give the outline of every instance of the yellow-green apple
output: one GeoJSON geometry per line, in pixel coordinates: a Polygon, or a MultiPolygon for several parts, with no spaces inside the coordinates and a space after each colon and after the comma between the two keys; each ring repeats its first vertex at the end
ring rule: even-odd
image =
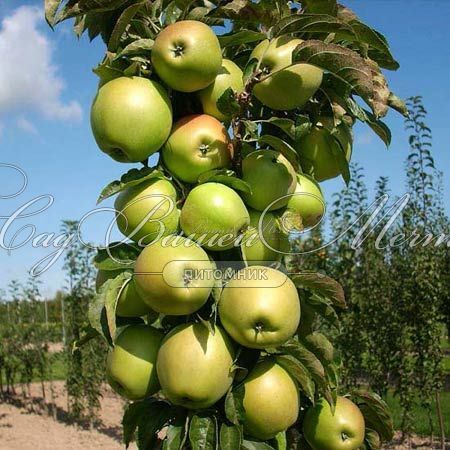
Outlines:
{"type": "MultiPolygon", "coordinates": [[[[138,294],[134,281],[132,278],[120,293],[116,308],[116,315],[123,317],[141,317],[151,312],[151,308],[146,304],[138,294]]],[[[124,271],[119,270],[117,271],[111,271],[99,270],[96,279],[96,290],[98,292],[105,282],[110,279],[114,279],[124,271]]]]}
{"type": "Polygon", "coordinates": [[[170,25],[159,33],[152,49],[152,64],[159,77],[169,86],[175,90],[183,92],[194,92],[205,88],[212,83],[219,72],[222,62],[221,48],[217,37],[211,28],[202,22],[191,20],[184,20],[170,25]]]}
{"type": "Polygon", "coordinates": [[[233,365],[235,354],[232,341],[220,327],[215,327],[214,334],[210,332],[206,326],[200,323],[194,324],[184,324],[173,329],[165,338],[160,348],[157,360],[157,373],[165,396],[174,404],[190,409],[202,409],[210,407],[226,394],[232,383],[234,376],[233,365]]]}
{"type": "Polygon", "coordinates": [[[286,218],[288,214],[292,224],[297,224],[299,229],[290,231],[301,231],[306,228],[311,228],[317,225],[323,218],[325,211],[325,200],[321,189],[318,183],[312,178],[303,174],[298,174],[296,188],[294,193],[289,199],[286,210],[282,215],[286,218]]]}
{"type": "Polygon", "coordinates": [[[244,389],[243,405],[245,410],[244,421],[244,433],[261,440],[273,439],[277,434],[287,429],[295,423],[298,417],[300,404],[299,393],[296,383],[285,369],[278,365],[274,359],[269,358],[257,364],[244,381],[243,385],[244,389]]]}
{"type": "Polygon", "coordinates": [[[247,265],[268,265],[274,262],[278,262],[281,258],[282,254],[280,251],[281,247],[281,241],[280,243],[281,234],[278,228],[276,216],[270,212],[262,212],[249,209],[250,221],[250,225],[244,236],[241,246],[242,253],[247,265]]]}
{"type": "Polygon", "coordinates": [[[220,251],[231,249],[241,237],[242,233],[246,230],[250,222],[249,213],[240,196],[232,189],[224,184],[208,182],[195,187],[189,194],[182,208],[180,218],[180,224],[184,234],[196,241],[209,250],[220,251]]]}
{"type": "Polygon", "coordinates": [[[222,121],[226,121],[231,118],[218,110],[217,102],[227,89],[232,88],[234,92],[239,94],[244,90],[243,73],[239,66],[238,66],[232,61],[227,59],[223,59],[221,68],[213,83],[206,88],[199,92],[199,97],[202,104],[204,113],[208,114],[222,121]]]}
{"type": "Polygon", "coordinates": [[[161,237],[177,232],[179,223],[179,211],[176,206],[177,194],[176,190],[172,182],[166,179],[158,178],[154,178],[137,185],[127,188],[120,193],[115,202],[116,216],[117,225],[122,234],[135,241],[144,244],[148,244],[161,237]]]}
{"type": "Polygon", "coordinates": [[[243,197],[246,204],[252,208],[262,212],[267,209],[270,211],[276,210],[286,206],[289,200],[289,195],[295,192],[297,182],[295,170],[290,162],[281,153],[269,149],[253,151],[242,160],[242,177],[251,187],[251,193],[243,193],[243,197]]]}
{"type": "Polygon", "coordinates": [[[224,328],[233,339],[244,347],[259,349],[274,347],[281,345],[291,338],[297,330],[300,320],[300,302],[296,287],[287,275],[275,269],[262,266],[252,266],[240,270],[226,285],[222,292],[219,303],[219,315],[224,328]]]}
{"type": "Polygon", "coordinates": [[[120,333],[108,355],[106,373],[107,379],[112,388],[120,395],[130,400],[138,400],[143,399],[156,393],[160,388],[157,376],[156,367],[157,354],[163,338],[163,333],[152,327],[142,324],[128,326],[120,333]]]}
{"type": "Polygon", "coordinates": [[[187,183],[196,183],[200,174],[214,169],[227,168],[231,165],[231,145],[228,133],[223,124],[213,117],[205,114],[201,115],[193,115],[185,117],[176,123],[169,138],[165,144],[161,152],[164,163],[170,172],[179,179],[187,183]]]}
{"type": "Polygon", "coordinates": [[[321,85],[323,77],[323,70],[312,65],[301,63],[293,64],[293,51],[304,41],[283,35],[271,41],[266,40],[257,45],[249,58],[259,60],[259,67],[262,72],[261,77],[261,82],[255,85],[254,94],[263,104],[274,110],[291,110],[303,106],[317,91],[321,85]]]}
{"type": "Polygon", "coordinates": [[[313,406],[306,413],[303,424],[303,430],[305,438],[313,450],[355,450],[360,448],[364,441],[365,431],[365,423],[364,418],[359,408],[350,400],[344,397],[338,397],[334,415],[329,404],[325,399],[321,399],[313,406]]]}
{"type": "Polygon", "coordinates": [[[304,136],[296,143],[296,147],[299,154],[301,165],[304,172],[311,175],[318,181],[323,181],[337,177],[341,174],[341,170],[339,162],[339,158],[345,157],[349,163],[351,158],[353,141],[352,134],[348,126],[342,123],[336,127],[335,132],[331,134],[334,128],[334,120],[330,117],[321,117],[308,133],[304,136]]]}
{"type": "Polygon", "coordinates": [[[115,160],[121,162],[138,162],[143,161],[160,149],[169,136],[172,125],[172,108],[167,92],[156,82],[142,77],[119,77],[101,86],[94,100],[91,110],[91,126],[96,141],[101,150],[109,155],[115,160]]]}
{"type": "Polygon", "coordinates": [[[144,249],[136,261],[134,277],[139,295],[150,308],[158,312],[169,315],[188,315],[200,309],[208,299],[214,284],[212,277],[214,266],[205,251],[198,245],[192,241],[180,236],[168,236],[151,244],[144,249]]]}

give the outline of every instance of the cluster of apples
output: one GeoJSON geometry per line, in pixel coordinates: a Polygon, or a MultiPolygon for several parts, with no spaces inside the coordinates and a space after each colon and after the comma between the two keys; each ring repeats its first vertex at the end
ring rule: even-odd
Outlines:
{"type": "MultiPolygon", "coordinates": [[[[287,275],[270,266],[280,260],[285,237],[276,231],[277,218],[290,211],[300,216],[302,224],[309,227],[316,225],[324,214],[323,196],[317,181],[337,176],[339,170],[323,128],[334,126],[324,117],[303,140],[304,158],[311,163],[316,179],[296,172],[290,160],[273,149],[256,149],[243,157],[241,178],[251,187],[251,192],[239,192],[218,181],[199,183],[199,177],[212,170],[231,168],[233,149],[226,125],[229,118],[218,109],[217,101],[230,86],[237,93],[244,91],[242,70],[234,63],[223,59],[218,39],[208,25],[195,21],[179,21],[162,30],[155,41],[152,51],[152,68],[161,82],[141,77],[120,77],[101,84],[93,104],[91,118],[93,132],[99,147],[119,162],[141,162],[157,151],[167,176],[158,176],[124,189],[116,199],[117,225],[124,235],[145,245],[136,262],[132,281],[121,290],[116,311],[119,317],[141,317],[156,311],[161,317],[186,316],[185,322],[164,335],[160,328],[144,324],[130,325],[119,334],[108,357],[107,379],[117,392],[133,402],[161,392],[172,404],[191,409],[209,408],[223,398],[233,384],[239,346],[260,350],[279,347],[293,337],[300,326],[300,301],[296,287],[287,275]],[[217,323],[209,328],[195,319],[195,315],[211,298],[217,283],[213,275],[216,269],[215,256],[234,247],[241,245],[244,266],[221,288],[217,323]],[[185,116],[173,125],[171,98],[172,91],[195,94],[203,106],[203,114],[185,116]],[[179,211],[179,183],[187,194],[179,211]],[[152,220],[145,220],[152,211],[152,220]]],[[[260,360],[243,381],[245,417],[244,430],[247,435],[267,441],[297,422],[300,408],[299,392],[295,379],[271,357],[260,360]]],[[[260,43],[250,57],[259,59],[263,76],[253,91],[259,101],[273,110],[287,110],[303,106],[318,89],[322,81],[322,71],[307,64],[292,65],[292,51],[301,41],[289,37],[260,43]]],[[[364,421],[357,407],[346,398],[338,398],[335,416],[326,402],[320,402],[309,411],[304,421],[306,439],[315,450],[333,450],[329,436],[339,437],[347,449],[359,448],[364,438],[364,421]],[[341,424],[349,422],[343,439],[341,424]]],[[[120,273],[100,271],[97,278],[97,288],[120,273]]],[[[341,136],[351,150],[351,138],[341,136]]]]}

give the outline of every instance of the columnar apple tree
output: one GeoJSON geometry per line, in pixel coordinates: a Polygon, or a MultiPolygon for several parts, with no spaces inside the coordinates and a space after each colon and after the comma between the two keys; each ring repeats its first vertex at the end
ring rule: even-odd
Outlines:
{"type": "Polygon", "coordinates": [[[103,337],[110,344],[106,376],[112,388],[130,401],[123,420],[125,445],[136,439],[139,449],[214,449],[312,448],[318,450],[377,448],[392,437],[392,422],[384,403],[377,395],[362,391],[342,392],[338,383],[341,362],[332,345],[317,327],[326,320],[336,324],[336,309],[346,307],[342,287],[326,275],[313,272],[287,273],[282,262],[290,247],[289,234],[317,226],[326,210],[319,182],[340,176],[348,183],[350,175],[348,165],[352,155],[352,128],[357,119],[367,124],[388,145],[390,130],[381,120],[391,107],[405,114],[404,103],[391,92],[381,69],[396,70],[398,66],[384,37],[334,0],[305,0],[299,3],[279,0],[197,0],[46,0],[46,18],[51,27],[73,17],[77,36],[101,37],[107,48],[103,61],[94,70],[101,80],[91,110],[92,131],[99,148],[126,168],[126,164],[142,163],[105,187],[98,200],[116,196],[117,226],[126,238],[99,251],[95,259],[98,293],[88,311],[93,334],[103,337]]]}

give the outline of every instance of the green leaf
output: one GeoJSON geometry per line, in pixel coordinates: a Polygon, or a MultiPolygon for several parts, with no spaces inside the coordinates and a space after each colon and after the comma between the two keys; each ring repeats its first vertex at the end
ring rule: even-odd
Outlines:
{"type": "Polygon", "coordinates": [[[303,336],[300,339],[301,343],[309,350],[314,353],[324,366],[328,365],[334,361],[335,354],[333,344],[329,341],[327,337],[321,333],[317,332],[313,332],[313,333],[303,336]]]}
{"type": "Polygon", "coordinates": [[[239,113],[241,108],[235,94],[234,90],[231,87],[226,89],[220,97],[217,102],[217,107],[221,113],[227,116],[227,117],[231,117],[239,113]]]}
{"type": "Polygon", "coordinates": [[[296,339],[292,339],[289,341],[280,347],[279,346],[279,351],[286,354],[290,355],[297,359],[309,372],[317,384],[318,383],[321,387],[325,386],[326,382],[326,375],[324,367],[320,361],[313,353],[308,350],[300,343],[296,339]]]}
{"type": "Polygon", "coordinates": [[[225,48],[231,46],[237,46],[250,43],[257,42],[267,39],[267,36],[263,33],[250,30],[241,30],[235,33],[231,33],[218,36],[218,38],[222,48],[225,48]]]}
{"type": "Polygon", "coordinates": [[[405,117],[409,117],[409,112],[407,106],[404,101],[392,93],[391,93],[388,100],[388,105],[400,113],[405,117]]]}
{"type": "Polygon", "coordinates": [[[150,450],[155,449],[157,438],[157,433],[173,418],[174,414],[171,408],[171,406],[164,402],[160,401],[156,401],[153,399],[143,401],[146,403],[146,407],[139,418],[137,433],[137,443],[139,449],[150,450]]]}
{"type": "Polygon", "coordinates": [[[129,25],[131,21],[143,5],[142,1],[126,8],[122,13],[116,23],[113,30],[108,43],[108,51],[115,52],[119,46],[121,38],[124,33],[129,25]]]}
{"type": "Polygon", "coordinates": [[[293,61],[307,63],[319,67],[335,76],[339,79],[346,82],[358,95],[362,97],[372,109],[375,96],[375,86],[374,86],[372,69],[368,61],[364,60],[359,54],[352,50],[335,44],[327,44],[321,41],[315,40],[308,40],[299,45],[293,53],[293,61]]]}
{"type": "Polygon", "coordinates": [[[367,450],[381,450],[381,440],[379,435],[376,431],[369,429],[366,428],[365,433],[365,443],[367,447],[367,450]]]}
{"type": "Polygon", "coordinates": [[[118,9],[125,5],[130,0],[79,0],[78,4],[80,9],[83,13],[90,12],[102,12],[114,10],[118,9]]]}
{"type": "Polygon", "coordinates": [[[236,425],[229,425],[223,422],[220,429],[220,450],[240,450],[242,442],[242,431],[240,427],[236,425]]]}
{"type": "Polygon", "coordinates": [[[272,117],[272,118],[265,120],[260,120],[255,123],[267,123],[276,127],[280,129],[285,133],[292,139],[295,140],[296,138],[295,131],[296,125],[294,121],[290,119],[284,118],[272,117]]]}
{"type": "Polygon", "coordinates": [[[126,46],[123,50],[118,53],[114,59],[116,60],[120,58],[125,56],[146,55],[150,53],[154,43],[154,40],[150,39],[138,39],[126,46]]]}
{"type": "Polygon", "coordinates": [[[51,28],[53,28],[55,24],[55,20],[56,14],[59,8],[63,1],[64,0],[45,0],[45,18],[48,24],[51,28]]]}
{"type": "Polygon", "coordinates": [[[290,144],[283,140],[277,137],[269,135],[265,135],[260,137],[258,141],[260,145],[263,144],[267,144],[275,150],[279,152],[289,160],[297,172],[299,170],[299,166],[298,155],[296,151],[290,144]]]}
{"type": "Polygon", "coordinates": [[[322,14],[306,14],[292,15],[281,20],[272,30],[272,34],[274,37],[294,33],[318,33],[322,34],[327,33],[334,33],[339,32],[354,36],[354,32],[351,26],[330,15],[322,14]]]}
{"type": "Polygon", "coordinates": [[[259,62],[256,58],[252,58],[247,64],[244,69],[243,73],[243,77],[244,85],[248,85],[247,84],[251,78],[252,79],[255,72],[259,64],[259,62]]]}
{"type": "Polygon", "coordinates": [[[391,132],[388,126],[383,122],[375,117],[373,113],[368,111],[364,109],[359,105],[353,99],[349,98],[345,101],[350,112],[358,119],[363,122],[368,124],[372,129],[380,138],[384,142],[386,146],[390,145],[392,138],[391,132]]]}
{"type": "Polygon", "coordinates": [[[178,417],[174,422],[170,424],[167,430],[167,434],[163,444],[163,450],[180,450],[183,446],[187,438],[187,433],[188,419],[185,417],[178,417]]]}
{"type": "Polygon", "coordinates": [[[303,7],[305,8],[308,13],[319,14],[329,14],[334,16],[337,15],[338,7],[336,0],[302,0],[301,2],[303,7]]]}
{"type": "Polygon", "coordinates": [[[302,363],[298,359],[293,356],[288,355],[276,356],[277,363],[285,369],[298,383],[301,389],[310,400],[310,401],[314,403],[315,385],[308,371],[302,363]]]}
{"type": "Polygon", "coordinates": [[[243,385],[229,390],[226,396],[225,401],[225,413],[228,420],[235,425],[239,425],[243,422],[245,414],[245,410],[243,405],[244,389],[243,385]]]}
{"type": "Polygon", "coordinates": [[[169,25],[175,23],[181,16],[183,11],[177,5],[177,3],[178,2],[174,1],[169,4],[165,10],[165,18],[164,25],[169,25]]]}
{"type": "Polygon", "coordinates": [[[304,272],[293,274],[291,277],[295,285],[299,288],[307,289],[331,301],[336,306],[343,309],[346,309],[345,294],[342,285],[335,280],[323,274],[315,272],[304,272]]]}
{"type": "Polygon", "coordinates": [[[339,331],[341,330],[340,325],[340,321],[336,311],[329,300],[323,298],[316,294],[314,294],[307,299],[307,304],[320,316],[332,325],[339,331]]]}
{"type": "Polygon", "coordinates": [[[116,316],[115,312],[119,296],[126,283],[130,282],[132,275],[128,272],[124,272],[115,277],[117,278],[107,280],[100,289],[98,294],[96,294],[89,305],[88,314],[89,324],[112,346],[116,331],[116,316]]]}
{"type": "Polygon", "coordinates": [[[198,182],[200,184],[211,182],[221,183],[230,187],[235,190],[242,191],[242,192],[251,193],[251,189],[249,184],[237,177],[232,170],[224,169],[215,169],[204,173],[199,177],[198,182]]]}
{"type": "Polygon", "coordinates": [[[97,204],[108,198],[117,194],[127,188],[135,186],[155,178],[165,178],[162,172],[153,168],[145,167],[139,169],[134,168],[130,170],[122,176],[120,180],[116,180],[107,185],[102,191],[97,201],[97,204]]]}
{"type": "Polygon", "coordinates": [[[198,413],[192,417],[189,429],[189,440],[192,450],[216,450],[217,430],[216,418],[204,414],[198,413]]]}
{"type": "Polygon", "coordinates": [[[275,450],[273,447],[266,443],[262,442],[248,440],[244,440],[242,444],[242,449],[247,450],[275,450]]]}
{"type": "Polygon", "coordinates": [[[98,270],[111,271],[130,269],[134,268],[135,262],[140,253],[140,249],[137,245],[129,243],[112,243],[106,248],[98,250],[97,254],[94,258],[94,265],[98,270]]]}
{"type": "Polygon", "coordinates": [[[287,441],[286,432],[280,432],[275,436],[276,448],[278,450],[287,450],[287,441]]]}
{"type": "Polygon", "coordinates": [[[353,401],[357,404],[364,416],[367,427],[377,432],[381,439],[386,442],[392,440],[394,433],[393,419],[390,413],[389,408],[382,398],[376,394],[367,391],[357,390],[351,393],[353,401]]]}

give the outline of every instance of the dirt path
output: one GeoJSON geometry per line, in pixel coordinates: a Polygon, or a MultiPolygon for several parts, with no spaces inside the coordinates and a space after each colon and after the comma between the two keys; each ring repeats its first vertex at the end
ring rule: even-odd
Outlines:
{"type": "Polygon", "coordinates": [[[125,448],[121,443],[121,424],[123,402],[109,390],[105,390],[104,396],[102,400],[101,419],[102,425],[97,429],[92,431],[65,423],[65,417],[67,410],[66,399],[63,382],[55,382],[56,397],[55,402],[58,408],[58,422],[46,415],[42,405],[40,384],[33,385],[31,390],[32,396],[24,401],[19,396],[9,403],[0,403],[0,450],[97,450],[101,449],[116,450],[121,450],[125,448]]]}

